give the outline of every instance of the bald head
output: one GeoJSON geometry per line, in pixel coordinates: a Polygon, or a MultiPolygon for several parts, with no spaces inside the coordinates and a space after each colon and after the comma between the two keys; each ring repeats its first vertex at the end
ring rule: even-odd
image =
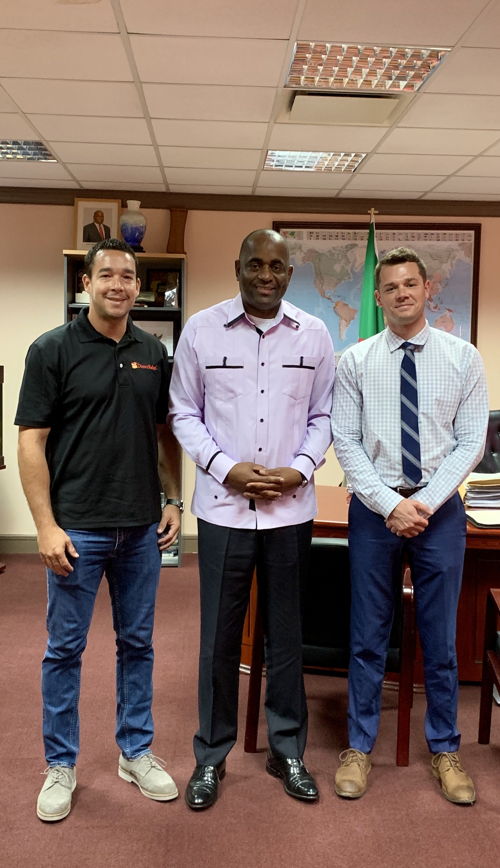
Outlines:
{"type": "Polygon", "coordinates": [[[252,316],[263,318],[274,318],[279,308],[281,300],[287,289],[293,270],[289,263],[289,253],[287,245],[282,236],[273,230],[261,229],[252,232],[242,242],[239,258],[235,263],[235,269],[245,310],[252,316]]]}
{"type": "Polygon", "coordinates": [[[240,261],[244,256],[248,255],[249,250],[256,242],[261,240],[275,244],[280,245],[283,249],[286,259],[286,265],[289,266],[289,253],[287,244],[283,237],[277,231],[270,229],[256,229],[246,236],[242,242],[239,255],[240,261]]]}

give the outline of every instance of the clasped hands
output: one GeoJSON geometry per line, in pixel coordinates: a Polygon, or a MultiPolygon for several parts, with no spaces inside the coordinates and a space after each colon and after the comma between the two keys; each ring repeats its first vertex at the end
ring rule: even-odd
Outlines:
{"type": "Polygon", "coordinates": [[[267,468],[262,465],[251,462],[240,462],[233,466],[224,480],[225,484],[235,489],[248,499],[276,500],[283,494],[300,486],[303,480],[302,474],[297,470],[289,467],[267,468]]]}
{"type": "Polygon", "coordinates": [[[431,508],[417,500],[412,498],[401,500],[387,518],[385,523],[387,528],[395,535],[408,538],[418,536],[428,525],[428,521],[433,512],[431,508]]]}

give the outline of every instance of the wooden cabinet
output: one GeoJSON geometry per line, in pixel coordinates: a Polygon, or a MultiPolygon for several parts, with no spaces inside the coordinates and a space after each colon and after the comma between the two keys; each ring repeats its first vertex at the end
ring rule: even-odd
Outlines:
{"type": "MultiPolygon", "coordinates": [[[[185,280],[185,256],[181,254],[157,253],[138,253],[138,276],[141,282],[141,288],[137,303],[130,313],[138,325],[147,331],[157,335],[167,347],[170,357],[172,356],[181,331],[185,280]]],[[[64,317],[67,322],[76,315],[88,303],[82,285],[83,264],[86,251],[64,250],[64,317]]]]}

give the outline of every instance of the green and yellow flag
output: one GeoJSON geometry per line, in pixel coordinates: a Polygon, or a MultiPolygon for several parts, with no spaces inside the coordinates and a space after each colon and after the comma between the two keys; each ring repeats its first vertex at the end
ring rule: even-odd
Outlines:
{"type": "Polygon", "coordinates": [[[359,317],[359,341],[363,340],[376,334],[383,330],[385,326],[382,309],[377,306],[374,294],[375,286],[374,273],[378,260],[375,238],[375,221],[372,213],[369,229],[366,251],[362,284],[359,317]]]}

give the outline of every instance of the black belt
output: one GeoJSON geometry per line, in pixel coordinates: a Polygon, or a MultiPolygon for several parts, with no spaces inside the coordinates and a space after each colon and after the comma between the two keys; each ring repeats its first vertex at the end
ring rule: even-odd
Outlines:
{"type": "Polygon", "coordinates": [[[427,486],[420,486],[418,487],[409,488],[405,487],[396,487],[391,489],[403,497],[406,498],[410,497],[423,489],[427,486]]]}

